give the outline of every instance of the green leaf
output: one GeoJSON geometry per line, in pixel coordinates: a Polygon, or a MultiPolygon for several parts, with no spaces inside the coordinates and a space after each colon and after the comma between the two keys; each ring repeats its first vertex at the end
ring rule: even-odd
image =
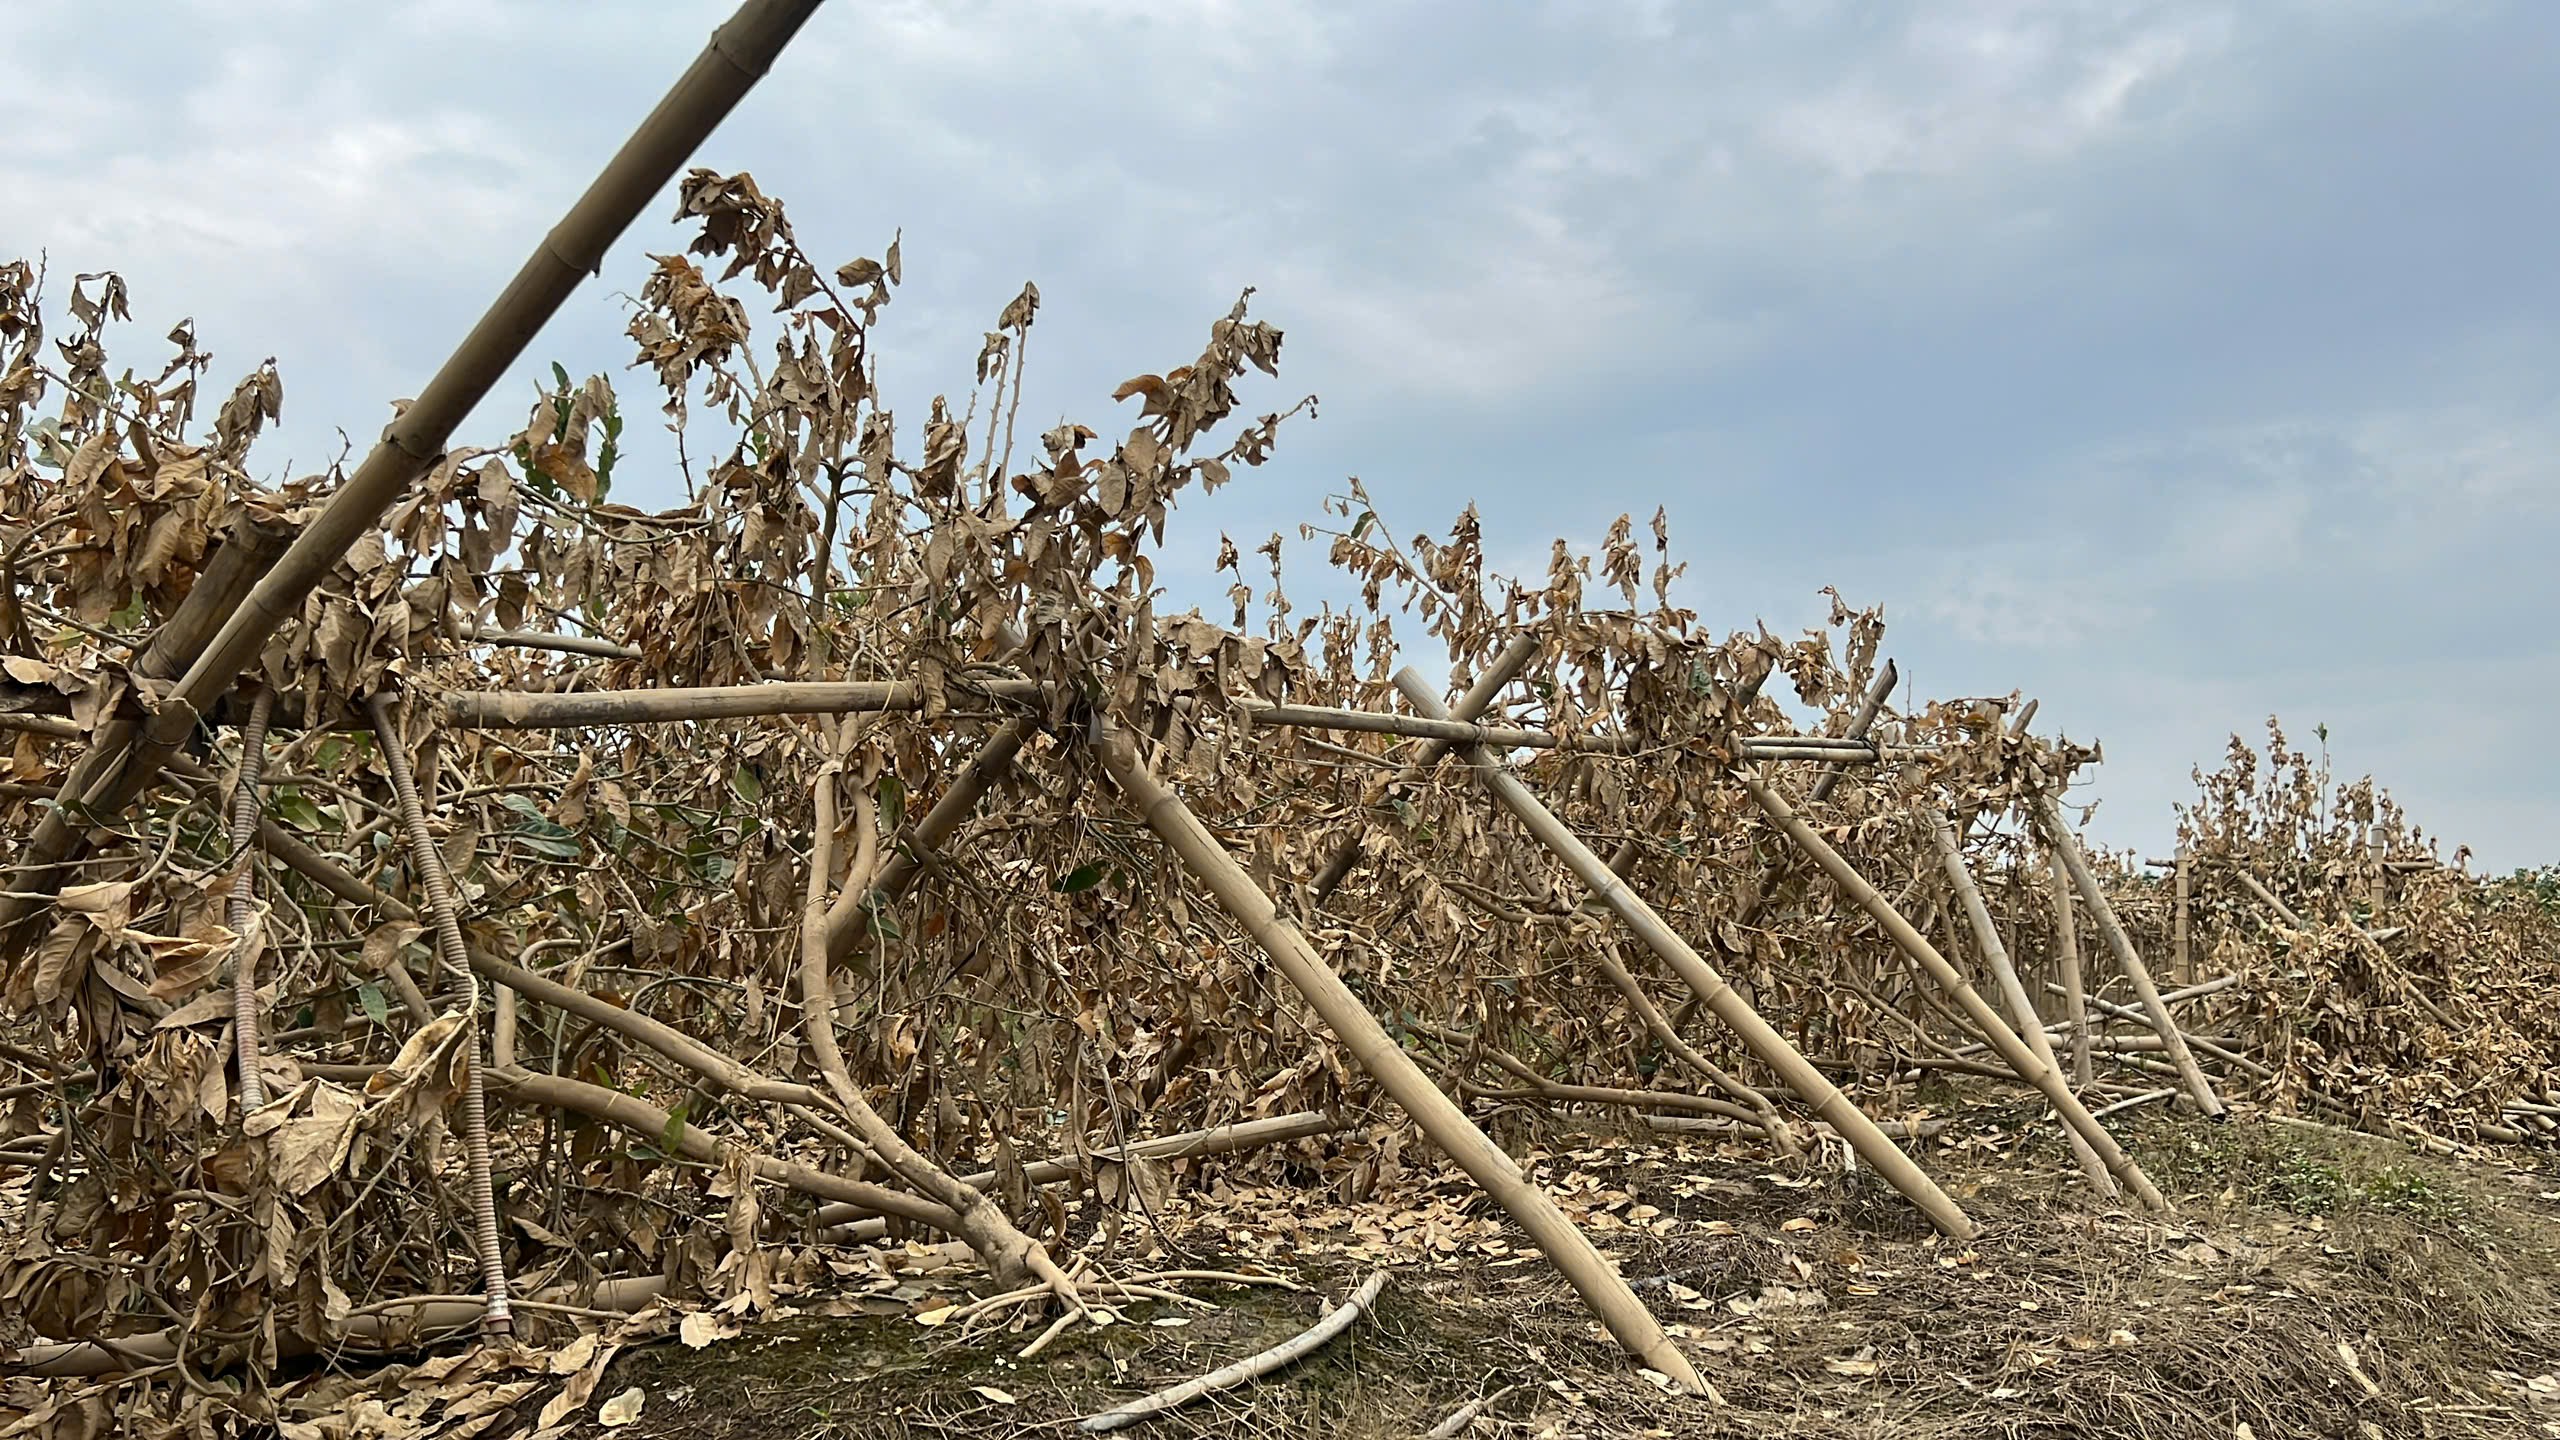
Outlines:
{"type": "Polygon", "coordinates": [[[870,912],[870,921],[873,934],[879,938],[894,940],[903,938],[903,931],[895,919],[886,913],[877,910],[870,912]]]}
{"type": "Polygon", "coordinates": [[[902,780],[894,773],[884,772],[879,778],[877,790],[878,803],[885,828],[891,832],[898,830],[902,823],[907,792],[902,780]]]}
{"type": "Polygon", "coordinates": [[[318,807],[297,789],[286,787],[273,791],[273,803],[278,813],[290,823],[301,829],[314,830],[319,828],[322,817],[318,807]]]}
{"type": "Polygon", "coordinates": [[[670,1111],[668,1123],[660,1138],[662,1150],[670,1155],[681,1154],[681,1140],[689,1110],[689,1103],[680,1103],[670,1111]]]}
{"type": "Polygon", "coordinates": [[[1375,523],[1377,518],[1374,512],[1364,510],[1356,520],[1350,532],[1350,538],[1356,540],[1360,538],[1368,527],[1375,523]]]}
{"type": "Polygon", "coordinates": [[[1080,866],[1056,883],[1055,889],[1061,894],[1073,894],[1089,889],[1100,883],[1107,871],[1103,863],[1093,862],[1080,866]]]}
{"type": "Polygon", "coordinates": [[[762,780],[751,766],[741,762],[736,768],[731,778],[732,789],[743,803],[750,805],[758,803],[764,792],[762,780]]]}
{"type": "Polygon", "coordinates": [[[389,1010],[386,998],[378,983],[369,980],[359,983],[355,991],[361,1007],[371,1022],[377,1027],[389,1028],[389,1010]]]}

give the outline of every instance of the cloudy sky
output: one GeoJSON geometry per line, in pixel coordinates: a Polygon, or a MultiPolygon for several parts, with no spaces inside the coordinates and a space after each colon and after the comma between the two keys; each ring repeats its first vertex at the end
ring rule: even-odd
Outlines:
{"type": "MultiPolygon", "coordinates": [[[[1281,382],[1252,392],[1257,407],[1316,391],[1322,417],[1174,534],[1176,584],[1195,583],[1222,528],[1246,542],[1297,524],[1356,473],[1407,536],[1475,502],[1508,563],[1539,570],[1551,536],[1595,540],[1614,514],[1666,506],[1708,624],[1793,629],[1820,618],[1822,585],[1888,608],[1891,648],[1922,693],[2038,695],[2041,728],[2105,742],[2098,833],[2119,844],[2160,844],[2192,766],[2278,713],[2300,734],[2325,723],[2340,771],[2377,774],[2426,824],[2499,868],[2558,859],[2546,819],[2560,755],[2543,737],[2560,685],[2548,623],[2560,530],[2560,7],[2531,3],[1995,3],[1297,3],[1287,0],[837,0],[699,158],[756,174],[822,256],[876,255],[901,230],[908,283],[885,320],[886,377],[910,425],[936,388],[964,391],[979,335],[1026,278],[1043,289],[1025,423],[1107,418],[1116,381],[1185,359],[1242,286],[1288,335],[1281,382]]],[[[259,458],[301,473],[378,431],[727,10],[694,0],[10,0],[0,19],[0,255],[47,251],[55,270],[120,269],[138,297],[130,361],[179,315],[193,315],[224,379],[273,354],[287,377],[286,425],[259,458]]],[[[533,362],[475,428],[491,440],[520,422],[535,370],[623,366],[621,290],[677,238],[658,207],[535,347],[533,362]]],[[[672,482],[628,480],[616,498],[666,503],[672,482]]]]}

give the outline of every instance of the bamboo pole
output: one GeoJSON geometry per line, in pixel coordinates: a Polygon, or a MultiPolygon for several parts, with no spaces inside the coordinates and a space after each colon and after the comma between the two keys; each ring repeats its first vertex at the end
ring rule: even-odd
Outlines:
{"type": "MultiPolygon", "coordinates": [[[[0,884],[0,952],[4,954],[12,936],[67,879],[62,866],[86,852],[87,836],[76,816],[109,822],[130,803],[140,784],[127,787],[120,766],[158,718],[117,715],[102,720],[86,749],[68,768],[56,794],[67,803],[46,809],[27,839],[12,870],[0,884]]],[[[188,593],[131,664],[135,675],[154,682],[174,682],[226,613],[239,604],[283,547],[282,535],[242,519],[230,527],[188,593]]],[[[81,734],[74,722],[37,716],[10,717],[12,728],[75,739],[81,734]]],[[[174,740],[163,749],[163,762],[180,752],[174,740]]],[[[176,737],[182,740],[191,726],[177,726],[176,737]]]]}
{"type": "MultiPolygon", "coordinates": [[[[1253,726],[1316,728],[1439,740],[1454,745],[1474,743],[1504,748],[1551,749],[1564,752],[1624,756],[1677,747],[1624,736],[1570,736],[1535,728],[1491,725],[1350,709],[1274,704],[1237,696],[1235,705],[1253,726]]],[[[1769,735],[1743,737],[1737,744],[1746,759],[1815,759],[1843,763],[1874,763],[1884,756],[1879,746],[1863,740],[1821,736],[1769,735]]],[[[1895,747],[1897,759],[1901,752],[1919,747],[1895,747]]]]}
{"type": "Polygon", "coordinates": [[[2058,965],[2072,1039],[2072,1071],[2076,1085],[2087,1086],[2094,1076],[2090,1052],[2091,1029],[2078,941],[2077,924],[2068,871],[2057,852],[2047,851],[2052,886],[2058,965]]]}
{"type": "MultiPolygon", "coordinates": [[[[836,681],[832,682],[770,682],[726,687],[683,687],[555,693],[504,691],[448,692],[438,700],[446,724],[483,729],[562,728],[773,716],[922,710],[926,689],[913,681],[836,681]]],[[[1007,700],[1032,701],[1044,698],[1045,689],[1034,681],[1001,679],[972,681],[955,678],[951,686],[1007,700]]]]}
{"type": "Polygon", "coordinates": [[[2031,816],[2045,832],[2046,841],[2067,869],[2081,900],[2087,905],[2101,933],[2137,993],[2189,1093],[2207,1117],[2220,1117],[2224,1112],[2223,1105],[2187,1047],[2147,968],[2107,899],[2074,836],[2063,821],[2057,802],[2049,795],[2039,795],[2030,802],[2031,816]]]}
{"type": "Polygon", "coordinates": [[[1211,1373],[1087,1417],[1077,1423],[1084,1433],[1108,1433],[1182,1406],[1214,1393],[1250,1382],[1323,1347],[1367,1313],[1386,1284],[1387,1270],[1374,1271],[1339,1307],[1331,1307],[1316,1324],[1291,1339],[1211,1373]]]}
{"type": "Polygon", "coordinates": [[[2045,1061],[2009,1028],[1943,955],[1872,885],[1757,777],[1744,775],[1745,787],[1764,813],[1854,901],[1879,924],[1911,960],[1923,968],[2018,1077],[2043,1093],[2065,1125],[2086,1141],[2110,1175],[2148,1209],[2167,1209],[2166,1203],[2144,1173],[2103,1128],[2090,1118],[2057,1067],[2045,1061]]]}
{"type": "MultiPolygon", "coordinates": [[[[1514,635],[1459,700],[1449,718],[1470,723],[1490,709],[1500,693],[1536,655],[1541,645],[1536,635],[1524,632],[1514,635]]],[[[1310,889],[1309,910],[1319,910],[1363,858],[1365,842],[1356,824],[1334,853],[1310,889]]],[[[1363,799],[1363,813],[1382,803],[1397,789],[1418,783],[1454,748],[1447,742],[1435,740],[1427,744],[1390,780],[1373,785],[1363,799]]]]}
{"type": "Polygon", "coordinates": [[[1272,900],[1176,794],[1146,769],[1126,735],[1107,731],[1097,750],[1104,767],[1162,841],[1255,940],[1356,1059],[1431,1139],[1512,1215],[1630,1355],[1694,1393],[1704,1392],[1704,1382],[1607,1260],[1565,1216],[1384,1031],[1299,930],[1282,918],[1272,900]]]}
{"type": "MultiPolygon", "coordinates": [[[[2029,995],[1994,924],[1980,888],[1966,863],[1951,825],[1941,817],[1932,827],[1932,837],[1942,869],[1957,893],[1980,948],[1994,974],[2024,1042],[2037,1065],[2058,1081],[2058,1065],[2033,998],[2029,995]]],[[[2075,1124],[2064,1124],[2065,1137],[2088,1178],[2101,1195],[2114,1199],[2120,1192],[2108,1166],[2075,1124]]]]}
{"type": "MultiPolygon", "coordinates": [[[[1898,668],[1891,659],[1887,659],[1862,697],[1859,707],[1843,735],[1846,739],[1864,740],[1898,682],[1898,668]]],[[[1845,775],[1845,769],[1834,768],[1819,775],[1808,793],[1808,804],[1825,801],[1845,775]]],[[[1765,874],[1757,893],[1764,895],[1769,881],[1765,874]]]]}
{"type": "MultiPolygon", "coordinates": [[[[307,595],[445,452],[448,439],[584,278],[599,269],[608,248],[760,78],[821,0],[745,0],[526,261],[516,276],[328,502],[244,596],[207,614],[218,626],[208,640],[175,649],[191,662],[142,729],[141,743],[124,747],[95,740],[74,771],[92,782],[78,788],[95,822],[112,822],[148,786],[212,703],[248,667],[277,628],[299,614],[307,595]]],[[[0,934],[32,912],[24,908],[0,908],[0,934]]]]}
{"type": "MultiPolygon", "coordinates": [[[[1871,682],[1843,735],[1845,739],[1865,741],[1899,680],[1896,663],[1888,658],[1871,682]]],[[[1770,866],[1761,870],[1747,899],[1737,910],[1733,922],[1739,927],[1748,927],[1772,894],[1782,872],[1779,866],[1770,866]]],[[[1817,776],[1808,793],[1808,803],[1820,803],[1830,795],[1848,772],[1845,766],[1833,766],[1817,776]]],[[[1673,1019],[1674,1029],[1686,1032],[1700,1003],[1693,994],[1673,1019]]],[[[1721,945],[1710,931],[1709,944],[1721,952],[1721,945]]]]}
{"type": "MultiPolygon", "coordinates": [[[[1921,1209],[1944,1233],[1970,1239],[1979,1229],[1959,1207],[1816,1068],[1757,1013],[1747,1001],[1526,788],[1482,747],[1469,747],[1461,754],[1486,789],[1569,868],[1700,996],[1704,1005],[1734,1032],[1821,1119],[1829,1123],[1879,1175],[1921,1209]]],[[[1396,675],[1396,685],[1415,708],[1426,715],[1441,708],[1437,699],[1410,669],[1396,675]]]]}

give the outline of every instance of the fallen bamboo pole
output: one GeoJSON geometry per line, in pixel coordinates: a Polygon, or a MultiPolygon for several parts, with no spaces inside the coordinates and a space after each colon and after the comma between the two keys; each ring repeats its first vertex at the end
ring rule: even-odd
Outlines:
{"type": "Polygon", "coordinates": [[[1289,1340],[1211,1373],[1082,1419],[1078,1428],[1087,1433],[1107,1433],[1169,1411],[1216,1392],[1244,1384],[1280,1368],[1326,1345],[1369,1311],[1387,1281],[1387,1270],[1374,1271],[1342,1305],[1330,1308],[1317,1324],[1289,1340]]]}
{"type": "MultiPolygon", "coordinates": [[[[1980,949],[1991,968],[2034,1062],[2058,1078],[2059,1066],[2044,1029],[2041,1016],[2021,980],[1994,923],[1978,885],[1965,862],[1954,831],[1947,821],[1940,817],[1930,830],[1942,869],[1956,891],[1980,949]]],[[[2120,1193],[2106,1163],[2076,1125],[2066,1122],[2063,1128],[2073,1153],[2094,1187],[2105,1197],[2114,1198],[2120,1193]]]]}
{"type": "MultiPolygon", "coordinates": [[[[1700,996],[1704,1005],[1743,1040],[1816,1115],[1832,1125],[1868,1165],[1950,1236],[1970,1239],[1979,1229],[1956,1203],[1752,1007],[1749,1003],[1527,789],[1482,747],[1468,747],[1461,753],[1480,783],[1571,870],[1700,996]]],[[[1395,676],[1397,687],[1417,710],[1427,715],[1441,707],[1421,678],[1408,669],[1395,676]]]]}
{"type": "Polygon", "coordinates": [[[1629,1354],[1696,1394],[1705,1383],[1610,1264],[1500,1147],[1496,1146],[1386,1033],[1296,927],[1282,919],[1274,903],[1175,793],[1148,771],[1125,734],[1107,731],[1097,750],[1104,767],[1149,826],[1260,946],[1356,1059],[1434,1142],[1511,1214],[1629,1354]]]}
{"type": "MultiPolygon", "coordinates": [[[[2262,1078],[2272,1078],[2273,1071],[2208,1037],[2197,1036],[2180,1030],[2181,1041],[2196,1051],[2262,1078]]],[[[2147,1025],[2152,1024],[2146,1011],[2093,997],[2091,1004],[2109,1016],[2147,1025]]],[[[2160,1038],[2154,1025],[2151,1036],[2164,1054],[2168,1052],[2168,1043],[2160,1038]]],[[[2173,1001],[2179,991],[2162,997],[2164,1005],[2173,1001]]]]}
{"type": "Polygon", "coordinates": [[[1886,932],[1912,961],[1922,967],[2019,1078],[2041,1092],[2066,1126],[2080,1135],[2103,1163],[2105,1170],[2146,1208],[2163,1211],[2168,1205],[2143,1171],[2080,1103],[2061,1072],[2014,1033],[1933,945],[1877,890],[1758,777],[1743,775],[1744,786],[1765,814],[1886,932]]]}
{"type": "MultiPolygon", "coordinates": [[[[329,1342],[315,1342],[282,1323],[274,1327],[279,1360],[333,1352],[352,1344],[415,1343],[467,1329],[478,1321],[483,1307],[479,1300],[455,1297],[426,1300],[392,1307],[376,1302],[375,1312],[351,1316],[329,1342]]],[[[10,1373],[43,1378],[98,1377],[171,1362],[178,1359],[183,1332],[175,1328],[114,1339],[111,1347],[87,1340],[27,1346],[5,1363],[10,1373]]],[[[629,1312],[641,1311],[663,1294],[667,1283],[662,1275],[613,1278],[597,1282],[593,1294],[582,1294],[576,1286],[551,1286],[525,1298],[530,1305],[577,1299],[583,1308],[629,1312]]],[[[202,1356],[190,1357],[190,1367],[203,1368],[202,1356]]]]}
{"type": "Polygon", "coordinates": [[[2031,818],[2044,830],[2046,842],[2066,867],[2082,902],[2086,905],[2127,979],[2133,986],[2189,1094],[2206,1117],[2220,1117],[2225,1108],[2189,1050],[2148,969],[2122,925],[2052,796],[2040,795],[2030,800],[2031,818]]]}
{"type": "MultiPolygon", "coordinates": [[[[1644,1114],[1637,1117],[1647,1129],[1665,1133],[1750,1134],[1755,1127],[1748,1123],[1713,1117],[1677,1115],[1644,1114]]],[[[1881,1120],[1874,1123],[1888,1136],[1902,1140],[1925,1139],[1943,1132],[1950,1122],[1939,1119],[1917,1120],[1881,1120]]],[[[1826,1126],[1821,1126],[1823,1132],[1835,1134],[1826,1126]]]]}
{"type": "MultiPolygon", "coordinates": [[[[1449,718],[1470,722],[1491,708],[1496,698],[1539,651],[1538,637],[1525,632],[1514,635],[1460,699],[1449,718]]],[[[1363,857],[1365,842],[1356,822],[1309,890],[1309,910],[1321,909],[1363,857]]],[[[1424,745],[1392,779],[1373,785],[1363,799],[1362,813],[1382,804],[1396,789],[1419,783],[1453,748],[1447,741],[1433,741],[1424,745]]]]}
{"type": "MultiPolygon", "coordinates": [[[[318,513],[235,603],[209,604],[203,628],[211,634],[167,649],[190,663],[147,721],[119,742],[102,733],[72,768],[91,823],[113,824],[183,744],[197,720],[251,663],[277,628],[301,613],[304,600],[361,537],[376,530],[393,504],[444,455],[450,437],[584,278],[598,270],[609,247],[760,78],[821,2],[817,0],[745,0],[554,228],[543,237],[512,281],[318,513]]],[[[0,899],[0,937],[33,912],[30,903],[0,899]]],[[[14,875],[0,889],[25,890],[14,875]]]]}

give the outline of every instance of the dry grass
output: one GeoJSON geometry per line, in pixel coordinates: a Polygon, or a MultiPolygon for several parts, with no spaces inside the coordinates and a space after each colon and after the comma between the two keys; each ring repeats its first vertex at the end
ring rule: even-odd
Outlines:
{"type": "MultiPolygon", "coordinates": [[[[1578,1142],[1544,1167],[1585,1209],[1610,1214],[1616,1256],[1726,1398],[1722,1408],[1673,1396],[1631,1373],[1544,1265],[1474,1245],[1402,1268],[1373,1318],[1293,1371],[1145,1427],[1162,1436],[1414,1436],[1470,1398],[1515,1385],[1473,1434],[1775,1436],[2442,1437],[2560,1435],[2560,1394],[2538,1397],[2526,1382],[2560,1367],[2560,1171],[2428,1158],[2391,1145],[2249,1122],[2216,1125],[2154,1117],[2132,1139],[2180,1206],[2170,1223],[2085,1206],[2057,1142],[1983,1125],[1940,1151],[1934,1166],[1991,1231],[1968,1246],[1934,1238],[1869,1177],[1777,1172],[1761,1157],[1625,1141],[1578,1142]]],[[[1076,1331],[1030,1362],[1010,1359],[1028,1337],[919,1327],[905,1314],[780,1321],[700,1352],[667,1345],[631,1351],[597,1393],[641,1385],[652,1398],[630,1436],[764,1439],[1057,1433],[1079,1415],[1257,1351],[1312,1322],[1322,1305],[1312,1294],[1203,1287],[1219,1308],[1170,1327],[1163,1307],[1132,1309],[1130,1325],[1076,1331]]],[[[1234,1198],[1192,1205],[1167,1236],[1192,1262],[1238,1247],[1337,1296],[1407,1232],[1347,1210],[1245,1213],[1234,1198]]],[[[1452,1187],[1402,1212],[1448,1229],[1480,1223],[1452,1187]]]]}

